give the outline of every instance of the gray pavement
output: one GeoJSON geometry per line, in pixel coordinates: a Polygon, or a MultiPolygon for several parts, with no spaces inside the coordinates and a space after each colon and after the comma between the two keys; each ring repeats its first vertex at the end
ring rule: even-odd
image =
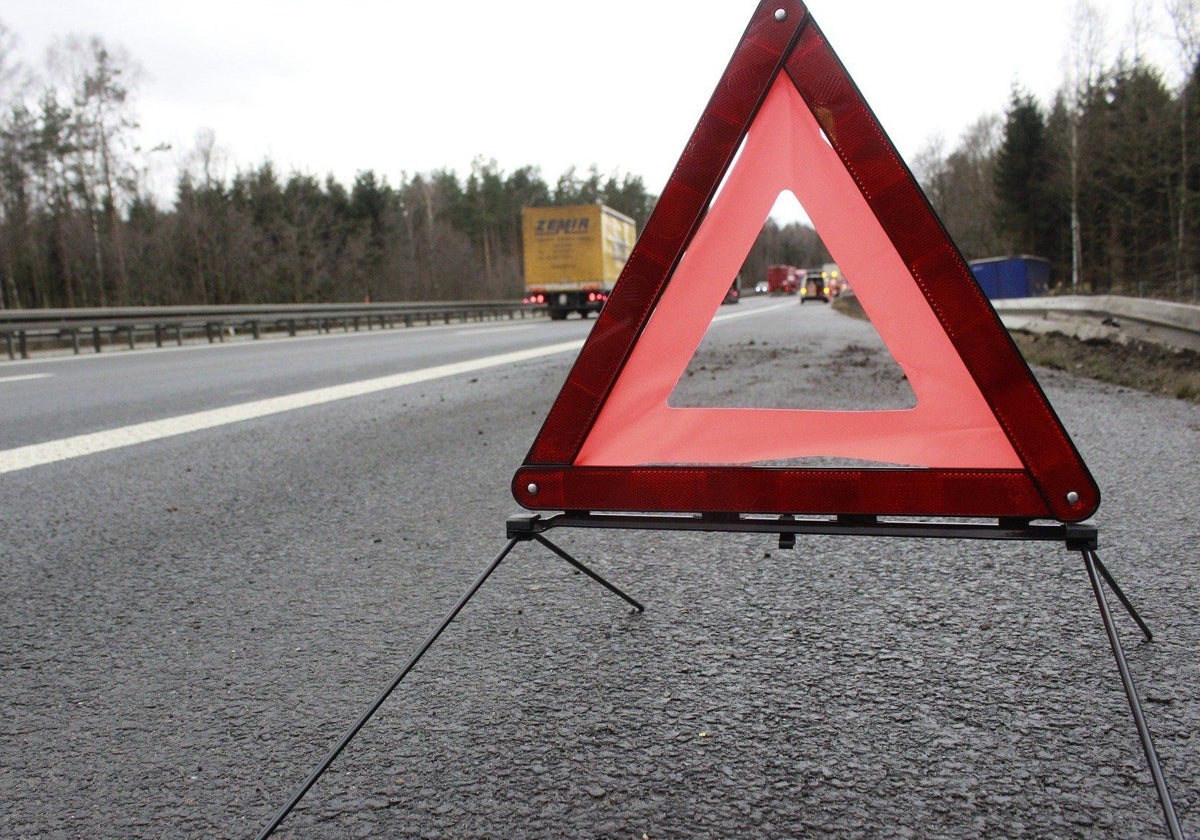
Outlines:
{"type": "MultiPolygon", "coordinates": [[[[1164,836],[1159,809],[1081,560],[1056,545],[801,538],[793,552],[754,536],[592,532],[555,534],[556,541],[648,605],[642,616],[540,548],[521,545],[278,832],[277,837],[1118,837],[1164,836]]],[[[542,360],[501,372],[445,380],[11,474],[0,479],[0,837],[253,837],[503,544],[503,520],[516,509],[506,488],[566,371],[566,360],[542,360]]],[[[1131,621],[1116,616],[1186,835],[1200,837],[1200,566],[1197,562],[1200,408],[1041,370],[1037,373],[1101,486],[1101,555],[1158,636],[1142,644],[1131,621]]],[[[752,384],[752,402],[768,404],[838,385],[834,402],[905,397],[868,325],[808,306],[718,327],[688,381],[688,399],[720,401],[752,384]],[[791,352],[797,328],[812,346],[791,352]]]]}

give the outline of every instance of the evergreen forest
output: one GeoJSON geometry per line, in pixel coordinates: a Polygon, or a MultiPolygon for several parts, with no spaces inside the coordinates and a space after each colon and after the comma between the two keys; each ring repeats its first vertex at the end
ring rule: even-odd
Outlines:
{"type": "MultiPolygon", "coordinates": [[[[46,69],[29,68],[16,60],[16,35],[0,24],[0,308],[446,300],[512,300],[522,295],[520,209],[530,206],[603,202],[644,224],[657,200],[639,175],[572,168],[548,180],[535,163],[507,172],[481,155],[463,175],[449,169],[411,174],[362,171],[349,183],[278,169],[270,160],[226,174],[212,130],[198,131],[193,150],[173,150],[146,144],[134,106],[139,65],[121,49],[96,39],[64,39],[48,54],[46,69]],[[164,154],[177,161],[172,198],[157,197],[148,187],[147,171],[164,154]]],[[[966,259],[1030,253],[1051,259],[1053,292],[1114,293],[1197,302],[1200,282],[1200,26],[1197,0],[1165,0],[1178,45],[1177,83],[1130,47],[1106,63],[1085,37],[1097,23],[1080,14],[1080,36],[1065,80],[1052,102],[1043,103],[1017,85],[1002,114],[985,115],[952,145],[935,138],[908,163],[966,259]]],[[[768,220],[742,271],[743,285],[751,288],[772,262],[812,267],[829,259],[815,231],[803,224],[768,220]]]]}

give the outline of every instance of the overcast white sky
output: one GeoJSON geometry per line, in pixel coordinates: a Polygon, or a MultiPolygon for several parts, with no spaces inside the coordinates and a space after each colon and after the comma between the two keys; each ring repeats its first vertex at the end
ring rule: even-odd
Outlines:
{"type": "MultiPolygon", "coordinates": [[[[475,157],[493,158],[506,173],[524,164],[538,165],[549,183],[571,165],[642,175],[650,192],[660,192],[756,4],[753,0],[554,0],[463,0],[414,3],[406,0],[3,0],[0,18],[20,39],[20,55],[39,68],[47,45],[68,34],[99,35],[110,47],[123,46],[144,70],[137,103],[145,147],[170,142],[168,171],[174,173],[201,129],[212,129],[232,171],[272,160],[284,176],[294,170],[351,183],[357,171],[371,169],[395,183],[401,175],[448,167],[465,177],[475,157]]],[[[1060,84],[1076,0],[811,0],[811,10],[899,149],[908,160],[938,134],[952,147],[966,127],[983,114],[1003,112],[1014,81],[1047,102],[1060,84]]],[[[1158,0],[1092,0],[1107,18],[1112,50],[1134,43],[1128,26],[1135,6],[1161,18],[1158,0]]],[[[1172,48],[1162,24],[1142,37],[1143,50],[1176,79],[1172,48]]]]}

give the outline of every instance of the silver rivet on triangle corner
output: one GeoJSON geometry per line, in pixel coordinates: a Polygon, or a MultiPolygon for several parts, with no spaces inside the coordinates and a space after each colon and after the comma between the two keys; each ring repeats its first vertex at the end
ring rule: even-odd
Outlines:
{"type": "Polygon", "coordinates": [[[1069,504],[1074,505],[1078,503],[1080,499],[1080,495],[1075,491],[1067,492],[1066,499],[1069,504]]]}
{"type": "Polygon", "coordinates": [[[529,495],[534,496],[538,495],[539,491],[539,486],[535,483],[530,483],[527,487],[527,491],[529,495]]]}
{"type": "Polygon", "coordinates": [[[781,8],[777,9],[774,15],[775,19],[780,22],[785,21],[787,17],[787,11],[781,8]]]}

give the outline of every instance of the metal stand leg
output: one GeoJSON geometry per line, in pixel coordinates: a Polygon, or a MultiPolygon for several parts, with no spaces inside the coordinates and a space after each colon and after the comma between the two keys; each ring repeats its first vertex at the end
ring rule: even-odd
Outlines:
{"type": "Polygon", "coordinates": [[[385,701],[500,564],[520,540],[513,537],[504,548],[476,580],[419,648],[387,687],[378,695],[370,706],[310,775],[258,836],[258,840],[269,838],[283,821],[385,701]]]}
{"type": "MultiPolygon", "coordinates": [[[[1101,573],[1112,586],[1112,579],[1104,568],[1095,552],[1091,550],[1083,550],[1082,554],[1110,644],[1115,657],[1120,675],[1164,815],[1168,831],[1173,840],[1183,840],[1181,829],[1143,712],[1133,679],[1124,655],[1114,621],[1101,585],[1101,573]]],[[[1149,638],[1149,632],[1115,585],[1114,590],[1149,638]]]]}
{"type": "Polygon", "coordinates": [[[1153,641],[1153,636],[1150,630],[1112,576],[1094,551],[1090,551],[1091,559],[1111,589],[1118,598],[1128,613],[1138,625],[1147,641],[1153,641]]]}
{"type": "Polygon", "coordinates": [[[257,840],[267,840],[278,827],[392,693],[518,543],[533,540],[540,542],[564,560],[631,604],[641,613],[645,608],[638,602],[543,537],[532,533],[520,533],[510,537],[506,545],[475,581],[418,649],[385,689],[381,691],[369,707],[296,791],[291,798],[276,814],[266,828],[258,835],[257,840]]]}
{"type": "Polygon", "coordinates": [[[631,605],[639,612],[644,612],[644,606],[583,564],[543,536],[539,534],[532,537],[575,568],[623,599],[631,605]]]}

